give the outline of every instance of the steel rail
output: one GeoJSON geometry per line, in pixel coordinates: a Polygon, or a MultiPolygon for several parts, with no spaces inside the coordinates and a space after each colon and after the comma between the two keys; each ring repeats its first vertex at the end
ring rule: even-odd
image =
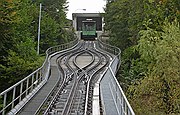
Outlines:
{"type": "MultiPolygon", "coordinates": [[[[77,80],[76,78],[77,82],[75,82],[75,87],[74,85],[73,90],[70,91],[73,91],[69,93],[73,94],[69,97],[71,98],[68,98],[68,101],[70,101],[66,103],[67,106],[68,104],[69,103],[69,105],[72,105],[74,96],[75,96],[76,90],[74,89],[77,89],[79,82],[84,75],[83,74],[81,75],[80,76],[77,80]]],[[[74,53],[75,55],[76,53],[74,60],[73,59],[73,64],[79,69],[80,69],[75,61],[75,60],[78,55],[78,53],[80,54],[79,55],[85,52],[84,50],[80,53],[78,52],[74,53]]],[[[68,106],[67,110],[64,109],[62,113],[62,114],[69,114],[70,109],[72,106],[68,106]],[[67,113],[65,113],[65,112],[66,112],[67,113]]],[[[81,69],[87,68],[85,67],[89,66],[89,64],[87,65],[83,68],[81,69]]],[[[85,45],[84,43],[84,47],[85,49],[85,45]]],[[[73,55],[74,54],[72,54],[72,55],[73,55]]],[[[93,59],[94,59],[94,58],[93,57],[93,59]]],[[[90,64],[91,64],[91,63],[90,62],[90,64]]],[[[77,75],[77,77],[78,77],[78,76],[77,75]]],[[[66,106],[65,105],[65,107],[66,107],[66,106]]]]}
{"type": "MultiPolygon", "coordinates": [[[[49,105],[48,110],[47,108],[44,114],[47,114],[49,110],[49,109],[54,102],[54,101],[56,98],[56,96],[54,96],[54,98],[49,105]]],[[[73,70],[69,65],[67,62],[71,56],[70,55],[66,60],[66,64],[68,68],[72,71],[73,70]]],[[[76,52],[78,49],[76,51],[72,51],[70,52],[76,52]]],[[[79,47],[79,48],[80,49],[82,46],[79,47]]],[[[74,53],[70,54],[72,55],[74,53]]],[[[80,52],[80,51],[79,50],[79,52],[80,52]]],[[[75,72],[74,71],[74,73],[75,73],[75,72]]],[[[72,75],[73,75],[73,74],[72,73],[72,75]]],[[[72,90],[72,89],[71,88],[71,90],[72,90]]],[[[58,95],[58,92],[57,93],[58,95]]]]}
{"type": "MultiPolygon", "coordinates": [[[[46,104],[45,103],[48,99],[51,95],[52,96],[53,91],[54,93],[55,88],[59,87],[58,91],[57,92],[61,91],[63,88],[63,86],[66,81],[66,73],[65,73],[60,65],[61,64],[56,64],[58,65],[59,73],[61,73],[63,78],[60,78],[63,79],[61,82],[60,79],[56,82],[56,83],[53,87],[53,88],[49,93],[41,105],[38,109],[35,114],[39,114],[41,111],[42,106],[46,104]],[[58,86],[59,85],[61,86],[58,86]]],[[[71,51],[68,51],[63,53],[56,59],[56,63],[60,62],[58,61],[61,60],[63,57],[64,59],[64,55],[65,56],[71,51]]],[[[49,107],[50,106],[46,107],[49,108],[49,107]]],[[[55,96],[57,95],[56,93],[55,96]]]]}
{"type": "MultiPolygon", "coordinates": [[[[90,112],[89,111],[88,104],[90,106],[93,104],[89,102],[92,102],[88,100],[92,100],[92,99],[92,96],[90,96],[89,93],[90,91],[88,90],[92,90],[91,94],[92,95],[93,91],[94,83],[97,82],[95,81],[92,83],[95,78],[97,79],[97,77],[92,77],[95,76],[101,71],[109,64],[109,60],[108,56],[103,53],[98,51],[99,50],[94,50],[97,51],[93,53],[99,52],[96,54],[104,56],[105,58],[106,56],[106,60],[107,60],[105,64],[100,68],[98,69],[100,70],[95,71],[90,77],[88,81],[87,89],[86,98],[85,113],[84,112],[85,115],[89,113],[92,113],[90,112]],[[90,97],[91,97],[90,99],[89,97],[90,97]]],[[[102,58],[100,58],[101,60],[102,62],[102,58]]]]}
{"type": "Polygon", "coordinates": [[[86,49],[87,50],[83,50],[85,51],[78,53],[80,54],[77,54],[73,62],[74,62],[74,65],[81,70],[85,70],[88,66],[92,65],[93,61],[94,63],[95,57],[90,51],[86,49]],[[91,55],[92,59],[90,63],[81,68],[78,66],[77,61],[77,57],[83,54],[84,53],[89,53],[87,54],[91,55]]]}
{"type": "MultiPolygon", "coordinates": [[[[85,69],[92,64],[95,60],[95,56],[90,52],[86,49],[86,50],[76,55],[73,62],[74,62],[74,64],[78,69],[79,67],[79,71],[80,69],[83,73],[81,74],[84,74],[86,78],[86,75],[88,71],[85,69]],[[91,62],[84,66],[85,67],[80,68],[78,65],[77,61],[77,57],[83,54],[84,54],[87,53],[90,55],[91,55],[92,59],[91,62]]],[[[75,96],[79,98],[78,101],[78,105],[75,110],[77,113],[79,110],[79,104],[80,106],[79,102],[80,104],[80,100],[82,97],[82,93],[81,95],[79,91],[79,95],[81,96],[75,96]]],[[[74,102],[75,104],[75,100],[74,98],[74,102]]],[[[78,95],[77,92],[76,95],[78,95]]],[[[80,87],[80,86],[79,85],[79,87],[80,87]]],[[[81,89],[81,91],[82,91],[82,90],[81,89]]],[[[71,106],[71,108],[72,108],[72,107],[71,106]]],[[[82,108],[81,107],[81,109],[82,109],[82,108]]],[[[71,110],[72,112],[72,109],[71,110]]]]}
{"type": "MultiPolygon", "coordinates": [[[[83,70],[84,71],[84,73],[88,73],[88,71],[90,71],[99,65],[101,62],[98,63],[89,69],[86,70],[83,70]]],[[[89,53],[93,54],[89,51],[89,53]]],[[[92,62],[94,62],[93,60],[92,62]]],[[[89,65],[91,65],[91,63],[89,65]]],[[[83,68],[83,69],[85,69],[83,68]]],[[[83,52],[84,53],[84,52],[83,52]]],[[[95,58],[94,58],[95,59],[95,58]]],[[[88,66],[87,66],[88,67],[88,66]]]]}
{"type": "MultiPolygon", "coordinates": [[[[101,63],[101,61],[99,61],[100,62],[95,65],[95,66],[98,66],[101,63]]],[[[95,68],[93,67],[87,71],[89,71],[95,68]]],[[[78,81],[83,77],[83,75],[81,77],[79,77],[78,81]]],[[[69,106],[69,109],[67,111],[70,111],[70,109],[72,106],[69,106]]],[[[66,113],[62,113],[62,114],[68,114],[69,112],[66,113]]],[[[75,88],[77,88],[77,84],[75,88]]],[[[78,84],[79,82],[76,82],[78,84]]],[[[74,97],[73,95],[72,97],[74,97]]],[[[69,105],[71,105],[70,103],[69,105]]],[[[70,98],[73,99],[73,98],[70,98]]],[[[72,101],[71,102],[72,103],[72,101]]],[[[87,67],[87,66],[86,66],[87,67]]],[[[74,90],[75,91],[75,90],[74,90]]],[[[75,92],[74,92],[75,93],[75,92]]]]}
{"type": "MultiPolygon", "coordinates": [[[[46,104],[48,99],[51,97],[49,96],[54,97],[54,95],[57,96],[57,93],[55,93],[53,96],[53,94],[58,87],[58,91],[57,92],[60,92],[63,88],[66,81],[66,73],[65,73],[60,65],[61,64],[57,64],[58,66],[58,70],[61,75],[62,73],[62,77],[63,77],[65,78],[61,81],[60,81],[62,78],[57,81],[55,85],[54,85],[52,89],[44,100],[43,102],[36,111],[35,114],[39,114],[41,112],[42,114],[43,111],[42,110],[43,104],[44,106],[47,105],[49,104],[46,104]]],[[[75,45],[77,46],[70,50],[65,51],[67,52],[60,53],[61,54],[57,57],[56,62],[57,63],[60,61],[58,60],[62,60],[63,56],[65,56],[69,54],[70,52],[75,51],[80,47],[81,47],[82,44],[78,43],[81,45],[75,45]]],[[[49,106],[48,106],[46,110],[49,110],[47,109],[51,107],[49,106]]],[[[60,54],[58,53],[56,53],[56,55],[60,54]]],[[[50,103],[52,103],[51,101],[50,103]]]]}
{"type": "MultiPolygon", "coordinates": [[[[49,104],[49,105],[44,113],[45,114],[47,114],[49,110],[50,109],[52,104],[53,104],[56,99],[56,98],[59,94],[59,91],[60,93],[63,88],[66,82],[66,75],[64,71],[63,72],[65,76],[65,78],[64,78],[60,88],[59,89],[56,93],[54,97],[50,103],[49,104]]],[[[73,49],[75,50],[70,50],[70,51],[65,53],[66,55],[64,56],[66,56],[72,52],[74,52],[78,50],[79,49],[73,49]]],[[[58,66],[58,67],[62,69],[60,70],[63,70],[61,66],[60,65],[59,63],[58,66]]],[[[57,62],[60,62],[58,60],[57,58],[57,62]]],[[[62,56],[61,60],[63,58],[62,56]]],[[[78,46],[78,48],[79,48],[79,47],[78,46]]],[[[72,75],[73,75],[73,74],[72,73],[72,75]]]]}
{"type": "MultiPolygon", "coordinates": [[[[84,91],[86,91],[85,98],[85,102],[83,102],[85,105],[85,107],[81,112],[87,113],[87,109],[86,111],[87,105],[91,107],[92,103],[86,103],[89,102],[87,98],[91,99],[93,98],[89,98],[89,95],[92,95],[93,91],[88,91],[93,89],[89,87],[93,87],[93,84],[97,81],[99,72],[103,70],[106,65],[109,61],[108,61],[109,59],[103,53],[99,52],[94,49],[95,46],[93,42],[85,42],[82,44],[84,45],[78,48],[80,49],[75,52],[72,52],[66,59],[66,63],[65,65],[70,69],[71,73],[71,75],[73,75],[73,84],[71,80],[70,84],[71,83],[72,83],[70,86],[71,88],[69,93],[68,91],[68,100],[66,100],[64,108],[62,111],[62,114],[65,115],[69,114],[75,110],[75,111],[79,111],[81,109],[77,109],[81,106],[75,104],[76,102],[80,102],[81,99],[79,98],[77,101],[76,98],[77,96],[83,98],[83,94],[80,93],[79,90],[80,89],[84,87],[85,88],[84,91]],[[90,55],[88,56],[92,56],[92,59],[89,64],[85,65],[86,66],[79,68],[77,60],[78,56],[84,55],[82,54],[86,53],[90,55]],[[89,85],[80,86],[82,85],[81,80],[84,80],[81,78],[85,78],[88,76],[89,76],[87,83],[89,85]],[[75,67],[73,69],[69,63],[70,58],[71,58],[74,57],[72,62],[75,67]],[[91,65],[95,62],[95,54],[98,58],[97,57],[98,62],[94,64],[96,65],[91,65]],[[102,65],[103,60],[104,61],[106,61],[106,63],[102,65]],[[94,69],[98,69],[96,70],[94,72],[94,69]],[[92,73],[91,75],[87,75],[91,73],[92,73]],[[94,83],[92,84],[90,86],[90,83],[94,83]],[[91,49],[90,47],[91,45],[91,49]],[[87,45],[89,46],[86,46],[87,45]]],[[[52,104],[56,104],[52,101],[51,101],[52,103],[51,106],[53,106],[52,104]]],[[[54,98],[56,101],[56,96],[54,98]]],[[[69,80],[68,78],[67,81],[69,80]]]]}
{"type": "MultiPolygon", "coordinates": [[[[65,115],[69,114],[70,109],[73,101],[73,99],[75,95],[75,94],[78,84],[79,79],[77,78],[78,76],[76,72],[68,63],[67,61],[67,66],[73,71],[74,75],[74,82],[72,87],[70,91],[70,96],[69,94],[68,99],[65,105],[65,107],[62,112],[63,115],[65,115]]],[[[73,53],[69,56],[68,56],[67,60],[69,60],[71,56],[72,57],[75,53],[76,54],[78,53],[76,52],[74,53],[73,53]]],[[[80,77],[79,77],[80,79],[83,75],[80,77]]]]}

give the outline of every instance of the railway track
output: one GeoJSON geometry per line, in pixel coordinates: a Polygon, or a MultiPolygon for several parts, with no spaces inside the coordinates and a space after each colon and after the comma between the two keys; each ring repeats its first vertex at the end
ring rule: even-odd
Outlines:
{"type": "Polygon", "coordinates": [[[75,48],[74,49],[64,53],[60,54],[56,61],[58,66],[59,72],[61,73],[61,77],[60,82],[59,80],[51,93],[44,102],[44,103],[38,111],[37,113],[39,114],[50,115],[77,115],[92,114],[92,101],[94,84],[96,83],[99,78],[101,73],[104,71],[106,66],[108,66],[110,59],[110,55],[106,54],[101,51],[97,50],[95,46],[95,42],[89,41],[85,41],[87,42],[80,42],[80,44],[75,48]]]}

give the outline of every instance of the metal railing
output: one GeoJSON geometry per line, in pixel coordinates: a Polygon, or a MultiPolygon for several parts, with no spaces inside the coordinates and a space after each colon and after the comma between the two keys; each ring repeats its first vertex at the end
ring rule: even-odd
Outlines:
{"type": "Polygon", "coordinates": [[[100,37],[98,40],[98,44],[100,48],[106,51],[115,55],[114,59],[111,62],[109,66],[104,75],[105,79],[108,79],[110,87],[111,87],[112,94],[115,101],[114,103],[115,103],[117,111],[119,115],[135,115],[135,114],[125,95],[120,85],[119,84],[118,80],[117,82],[116,76],[115,76],[119,68],[121,63],[120,61],[121,57],[120,59],[121,50],[118,48],[114,46],[112,46],[103,42],[102,38],[100,37]]]}
{"type": "Polygon", "coordinates": [[[116,62],[117,64],[119,60],[116,58],[114,58],[114,59],[109,67],[108,71],[110,71],[108,75],[109,75],[109,84],[111,88],[111,91],[113,92],[111,92],[114,97],[113,98],[115,99],[115,103],[117,110],[119,114],[120,115],[135,115],[135,114],[126,97],[120,85],[119,84],[119,83],[116,78],[115,75],[117,69],[116,62]]]}
{"type": "Polygon", "coordinates": [[[39,91],[41,87],[45,86],[44,85],[47,81],[49,77],[50,69],[50,59],[53,54],[53,53],[72,47],[79,42],[77,38],[73,41],[62,45],[51,47],[46,51],[46,58],[42,66],[26,77],[17,83],[1,93],[0,94],[0,99],[3,101],[0,105],[2,105],[0,112],[0,114],[4,115],[7,114],[17,114],[20,109],[39,91]]]}
{"type": "Polygon", "coordinates": [[[109,44],[105,43],[102,38],[102,36],[100,36],[98,40],[98,46],[102,49],[110,53],[116,55],[114,56],[118,57],[119,61],[118,65],[118,69],[119,69],[121,62],[120,64],[121,59],[120,61],[121,57],[121,50],[118,48],[109,44]]]}

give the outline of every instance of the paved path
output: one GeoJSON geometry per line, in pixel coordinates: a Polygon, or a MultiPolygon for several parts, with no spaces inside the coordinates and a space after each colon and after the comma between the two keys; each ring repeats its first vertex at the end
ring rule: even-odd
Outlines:
{"type": "MultiPolygon", "coordinates": [[[[115,102],[116,102],[115,96],[116,97],[114,90],[112,86],[112,78],[109,77],[112,77],[112,73],[111,75],[109,68],[107,71],[107,72],[101,81],[100,86],[101,95],[102,103],[104,108],[103,108],[105,115],[119,115],[118,109],[119,109],[116,104],[115,102]]],[[[113,63],[115,64],[113,66],[115,67],[117,63],[113,63]]],[[[113,70],[115,69],[117,68],[113,68],[113,70]]]]}
{"type": "Polygon", "coordinates": [[[51,73],[50,77],[47,82],[35,96],[27,103],[19,113],[19,115],[33,115],[43,102],[46,97],[53,88],[56,83],[60,78],[60,75],[57,67],[56,60],[56,59],[58,55],[57,55],[51,58],[51,73]]]}

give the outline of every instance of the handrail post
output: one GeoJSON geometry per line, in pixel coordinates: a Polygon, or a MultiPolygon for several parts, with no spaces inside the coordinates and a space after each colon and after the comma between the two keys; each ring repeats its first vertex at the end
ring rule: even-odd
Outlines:
{"type": "Polygon", "coordinates": [[[3,109],[4,109],[3,111],[3,115],[5,115],[5,111],[4,107],[5,109],[6,105],[7,93],[5,93],[4,96],[3,109]]]}
{"type": "Polygon", "coordinates": [[[26,97],[28,94],[28,90],[29,82],[29,78],[27,79],[26,88],[26,97]]]}
{"type": "Polygon", "coordinates": [[[20,85],[20,94],[19,103],[22,99],[21,100],[22,95],[23,85],[23,81],[20,85]]]}
{"type": "Polygon", "coordinates": [[[116,104],[118,102],[118,98],[117,89],[117,84],[115,84],[116,91],[115,89],[116,95],[115,94],[116,97],[116,104]]]}
{"type": "Polygon", "coordinates": [[[34,84],[34,74],[32,75],[31,84],[32,84],[31,91],[33,90],[34,84]]]}
{"type": "Polygon", "coordinates": [[[13,90],[13,94],[12,103],[12,107],[11,108],[15,107],[14,106],[14,102],[16,90],[16,87],[14,87],[13,90]]]}

